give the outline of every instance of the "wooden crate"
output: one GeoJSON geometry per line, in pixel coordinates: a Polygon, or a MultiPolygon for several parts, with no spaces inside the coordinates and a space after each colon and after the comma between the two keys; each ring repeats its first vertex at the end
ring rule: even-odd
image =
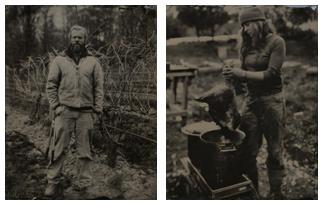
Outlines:
{"type": "Polygon", "coordinates": [[[197,168],[193,165],[188,157],[186,157],[181,159],[181,161],[187,173],[186,176],[188,180],[188,182],[192,187],[192,188],[196,189],[203,194],[207,196],[207,198],[212,199],[224,199],[236,196],[245,193],[251,192],[255,192],[251,181],[247,176],[243,175],[242,176],[240,180],[237,180],[237,183],[232,185],[220,188],[211,188],[206,181],[197,168]]]}

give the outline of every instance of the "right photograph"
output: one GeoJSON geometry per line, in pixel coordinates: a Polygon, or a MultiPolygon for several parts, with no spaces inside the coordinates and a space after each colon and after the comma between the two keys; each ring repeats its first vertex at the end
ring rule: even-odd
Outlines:
{"type": "Polygon", "coordinates": [[[167,5],[166,90],[167,98],[166,107],[167,121],[166,125],[167,143],[167,199],[216,199],[251,200],[262,199],[275,200],[318,199],[318,5],[301,6],[297,5],[280,6],[270,5],[263,6],[247,5],[232,6],[188,5],[167,5]]]}

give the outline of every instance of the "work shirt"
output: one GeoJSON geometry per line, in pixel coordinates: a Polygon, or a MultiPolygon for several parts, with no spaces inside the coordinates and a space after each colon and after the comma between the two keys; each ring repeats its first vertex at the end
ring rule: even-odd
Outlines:
{"type": "Polygon", "coordinates": [[[249,95],[254,96],[266,96],[278,93],[282,91],[282,83],[281,68],[283,64],[285,57],[286,53],[285,42],[282,38],[277,35],[273,34],[269,34],[265,39],[264,45],[257,49],[252,49],[247,52],[242,62],[242,69],[249,71],[264,71],[264,81],[254,81],[248,80],[247,84],[249,95]]]}
{"type": "Polygon", "coordinates": [[[95,57],[87,55],[81,58],[78,65],[74,60],[64,53],[63,55],[56,57],[50,65],[49,70],[48,78],[46,88],[48,98],[51,108],[54,109],[60,105],[64,105],[69,107],[82,109],[91,108],[96,112],[101,112],[103,108],[103,75],[101,66],[99,62],[95,57]]]}

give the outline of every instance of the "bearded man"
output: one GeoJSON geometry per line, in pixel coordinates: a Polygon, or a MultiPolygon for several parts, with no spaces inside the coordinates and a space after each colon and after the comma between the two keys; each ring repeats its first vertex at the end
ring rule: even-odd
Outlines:
{"type": "Polygon", "coordinates": [[[50,162],[47,173],[48,185],[45,192],[45,196],[55,196],[58,192],[62,169],[72,134],[74,133],[77,150],[78,165],[77,169],[78,173],[77,186],[82,189],[86,188],[92,184],[92,177],[90,168],[90,164],[92,159],[90,147],[90,133],[93,128],[94,122],[102,111],[103,107],[103,77],[101,65],[97,59],[89,54],[85,46],[88,36],[86,28],[76,25],[71,27],[69,34],[70,45],[62,54],[56,57],[50,65],[46,89],[50,107],[53,111],[55,115],[54,122],[54,131],[52,139],[52,146],[49,154],[50,162]]]}

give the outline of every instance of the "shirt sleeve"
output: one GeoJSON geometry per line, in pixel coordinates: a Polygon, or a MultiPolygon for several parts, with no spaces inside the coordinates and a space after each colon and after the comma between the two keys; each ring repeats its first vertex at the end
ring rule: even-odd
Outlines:
{"type": "Polygon", "coordinates": [[[265,72],[264,70],[264,78],[265,80],[270,79],[277,78],[275,77],[280,77],[281,73],[281,68],[285,59],[286,51],[285,41],[281,38],[280,37],[275,39],[273,43],[273,47],[271,51],[271,54],[269,60],[268,68],[265,72]]]}
{"type": "Polygon", "coordinates": [[[99,62],[97,61],[94,68],[94,111],[98,113],[102,112],[103,108],[103,100],[104,102],[103,93],[103,88],[104,80],[102,68],[99,62]]]}
{"type": "Polygon", "coordinates": [[[61,76],[61,72],[58,66],[57,62],[57,58],[55,58],[51,64],[50,63],[48,77],[46,87],[46,91],[50,107],[53,109],[54,109],[59,106],[58,91],[61,76]]]}

